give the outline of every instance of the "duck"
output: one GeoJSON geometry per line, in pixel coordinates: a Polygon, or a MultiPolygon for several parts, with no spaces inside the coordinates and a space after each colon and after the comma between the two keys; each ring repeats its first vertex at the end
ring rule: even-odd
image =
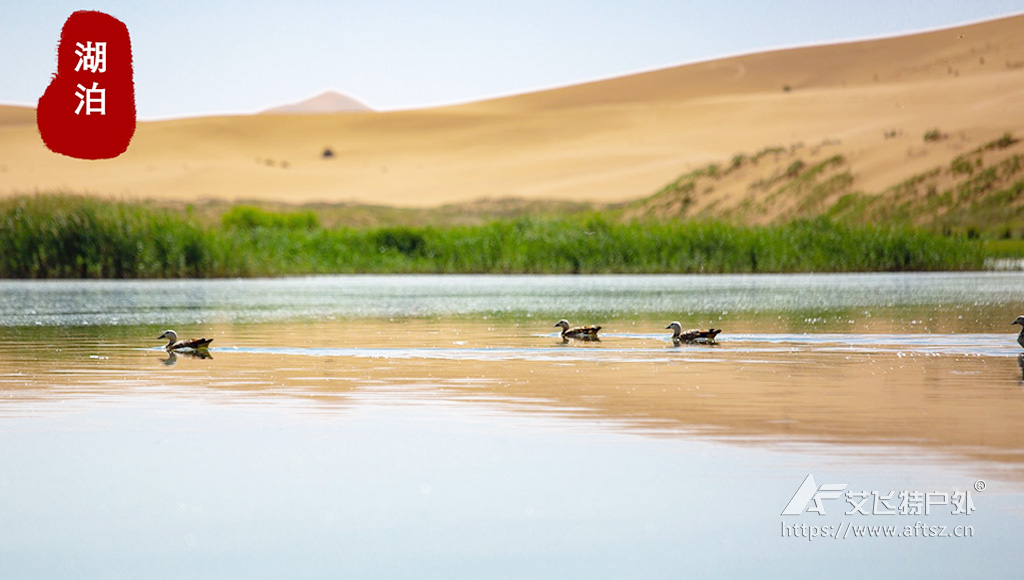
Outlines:
{"type": "Polygon", "coordinates": [[[199,350],[204,350],[208,348],[213,339],[202,338],[182,340],[179,341],[177,334],[174,330],[165,330],[157,339],[168,339],[168,343],[165,348],[169,352],[180,350],[184,351],[199,350]]]}
{"type": "Polygon", "coordinates": [[[681,324],[677,321],[674,321],[664,328],[673,330],[672,340],[677,343],[701,343],[714,344],[716,341],[716,337],[723,329],[690,329],[684,331],[681,324]]]}
{"type": "Polygon", "coordinates": [[[1024,315],[1018,316],[1016,320],[1011,323],[1011,325],[1019,325],[1022,327],[1017,339],[1018,344],[1024,347],[1024,315]]]}
{"type": "Polygon", "coordinates": [[[571,338],[585,340],[598,340],[598,333],[602,327],[600,326],[586,326],[571,328],[567,319],[562,319],[553,326],[562,328],[561,335],[563,339],[571,338]]]}

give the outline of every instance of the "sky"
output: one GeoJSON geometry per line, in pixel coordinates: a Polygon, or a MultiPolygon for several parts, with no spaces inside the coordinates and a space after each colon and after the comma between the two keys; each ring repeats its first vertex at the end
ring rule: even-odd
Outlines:
{"type": "Polygon", "coordinates": [[[132,42],[137,112],[141,119],[252,113],[274,106],[299,101],[329,89],[344,92],[379,110],[405,109],[473,101],[762,50],[895,35],[952,26],[1024,12],[1024,0],[790,0],[508,0],[413,1],[409,0],[280,0],[151,2],[146,0],[77,2],[53,0],[0,0],[0,103],[35,105],[55,71],[57,43],[63,23],[75,10],[101,10],[126,23],[132,42]]]}

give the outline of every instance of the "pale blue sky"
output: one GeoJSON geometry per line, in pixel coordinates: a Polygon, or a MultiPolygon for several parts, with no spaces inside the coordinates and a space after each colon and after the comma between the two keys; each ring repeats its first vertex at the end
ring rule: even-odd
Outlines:
{"type": "Polygon", "coordinates": [[[132,37],[138,114],[144,119],[226,113],[247,113],[302,99],[330,88],[346,92],[375,108],[385,110],[470,101],[759,50],[891,35],[954,25],[1024,12],[1024,0],[845,0],[760,0],[542,0],[417,2],[408,0],[294,0],[231,2],[185,0],[181,2],[2,0],[0,27],[0,103],[35,104],[55,70],[55,52],[61,26],[73,10],[98,9],[125,21],[132,37]]]}

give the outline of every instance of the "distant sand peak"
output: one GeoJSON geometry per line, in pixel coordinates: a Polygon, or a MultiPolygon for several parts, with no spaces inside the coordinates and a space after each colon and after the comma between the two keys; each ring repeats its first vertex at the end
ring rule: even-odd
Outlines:
{"type": "Polygon", "coordinates": [[[297,102],[267,109],[262,113],[287,114],[306,114],[373,111],[370,107],[350,96],[333,90],[329,90],[310,98],[297,102]]]}

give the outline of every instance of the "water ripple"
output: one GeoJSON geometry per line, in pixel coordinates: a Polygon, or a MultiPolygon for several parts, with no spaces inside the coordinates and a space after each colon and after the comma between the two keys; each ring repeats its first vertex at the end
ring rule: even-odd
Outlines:
{"type": "Polygon", "coordinates": [[[721,355],[730,355],[729,360],[736,362],[734,354],[772,354],[772,362],[785,363],[785,359],[777,357],[779,353],[819,352],[861,354],[892,354],[896,356],[966,356],[1011,357],[1024,354],[1006,335],[990,334],[919,334],[915,335],[863,334],[733,334],[714,345],[690,344],[674,345],[662,335],[646,334],[609,334],[604,342],[536,347],[477,347],[469,346],[447,347],[298,347],[226,346],[212,350],[218,355],[231,353],[282,356],[331,357],[401,360],[444,360],[503,361],[516,360],[555,361],[654,362],[684,355],[688,361],[717,362],[724,360],[721,355]],[[613,340],[638,342],[637,346],[608,345],[613,340]]]}
{"type": "Polygon", "coordinates": [[[497,275],[358,275],[263,279],[191,280],[0,280],[0,326],[73,326],[165,324],[204,324],[218,321],[255,322],[372,317],[489,316],[587,316],[617,317],[698,313],[802,313],[811,325],[821,319],[822,313],[851,310],[930,307],[945,308],[953,317],[990,312],[997,306],[1015,305],[1024,301],[1024,272],[972,272],[968,273],[873,273],[867,274],[531,276],[497,275]]]}

